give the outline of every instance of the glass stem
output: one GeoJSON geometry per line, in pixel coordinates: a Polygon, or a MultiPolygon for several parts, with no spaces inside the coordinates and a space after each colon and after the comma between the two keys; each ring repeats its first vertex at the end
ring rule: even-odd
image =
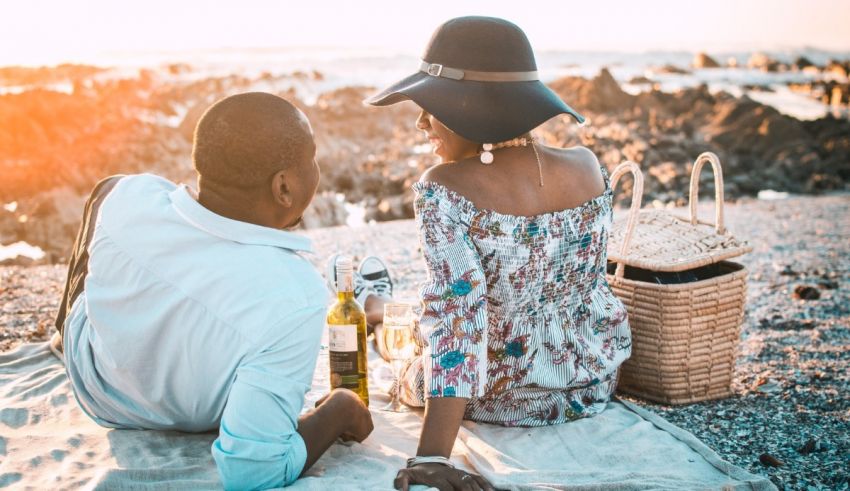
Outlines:
{"type": "Polygon", "coordinates": [[[401,388],[400,372],[401,364],[399,360],[392,359],[391,363],[393,372],[394,379],[396,384],[396,389],[393,398],[392,402],[395,407],[399,404],[399,396],[401,388]]]}

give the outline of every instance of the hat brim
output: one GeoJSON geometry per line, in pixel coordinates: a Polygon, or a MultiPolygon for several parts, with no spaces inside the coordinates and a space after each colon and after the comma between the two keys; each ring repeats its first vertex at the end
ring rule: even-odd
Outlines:
{"type": "Polygon", "coordinates": [[[448,128],[469,140],[479,143],[495,143],[517,137],[533,129],[554,116],[567,113],[581,123],[586,119],[565,103],[550,89],[540,81],[513,82],[487,82],[463,81],[431,76],[421,71],[405,78],[366,100],[366,103],[377,106],[386,106],[410,99],[435,117],[448,128]]]}

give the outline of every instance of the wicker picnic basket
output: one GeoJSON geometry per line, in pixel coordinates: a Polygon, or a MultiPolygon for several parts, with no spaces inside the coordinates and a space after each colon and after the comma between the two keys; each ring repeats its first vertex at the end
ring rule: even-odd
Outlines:
{"type": "Polygon", "coordinates": [[[620,369],[618,391],[666,404],[684,404],[729,396],[745,306],[747,271],[743,266],[726,260],[748,252],[752,249],[728,233],[723,224],[723,181],[720,161],[715,154],[707,152],[700,155],[694,163],[690,181],[689,218],[680,217],[666,210],[641,210],[643,176],[636,163],[626,162],[617,167],[611,175],[612,189],[623,175],[630,172],[634,175],[632,204],[626,219],[614,221],[608,248],[609,266],[608,283],[627,308],[632,335],[632,355],[620,369]],[[700,170],[706,161],[712,165],[715,181],[715,224],[697,220],[697,207],[700,170]],[[664,283],[657,279],[666,275],[679,279],[680,275],[685,277],[684,282],[664,283]]]}

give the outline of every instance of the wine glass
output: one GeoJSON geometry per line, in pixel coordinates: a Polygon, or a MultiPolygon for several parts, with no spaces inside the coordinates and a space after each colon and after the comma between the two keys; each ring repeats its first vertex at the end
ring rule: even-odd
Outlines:
{"type": "Polygon", "coordinates": [[[410,409],[399,401],[400,384],[399,377],[399,371],[404,361],[410,359],[415,355],[416,347],[413,332],[414,315],[413,308],[410,304],[402,303],[386,303],[384,309],[383,328],[381,329],[377,340],[382,350],[389,358],[393,374],[393,379],[396,384],[396,389],[390,403],[382,409],[386,411],[397,412],[405,412],[410,409]]]}

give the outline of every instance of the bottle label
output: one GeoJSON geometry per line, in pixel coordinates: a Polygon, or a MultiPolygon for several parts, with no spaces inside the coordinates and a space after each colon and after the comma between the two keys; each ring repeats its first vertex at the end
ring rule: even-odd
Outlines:
{"type": "Polygon", "coordinates": [[[329,361],[331,376],[331,387],[336,388],[340,387],[352,389],[359,388],[360,375],[358,368],[358,356],[357,325],[352,324],[348,325],[328,325],[329,341],[329,361]]]}
{"type": "Polygon", "coordinates": [[[357,325],[353,324],[345,325],[328,325],[329,335],[329,350],[339,352],[357,352],[358,348],[357,343],[357,325]]]}

